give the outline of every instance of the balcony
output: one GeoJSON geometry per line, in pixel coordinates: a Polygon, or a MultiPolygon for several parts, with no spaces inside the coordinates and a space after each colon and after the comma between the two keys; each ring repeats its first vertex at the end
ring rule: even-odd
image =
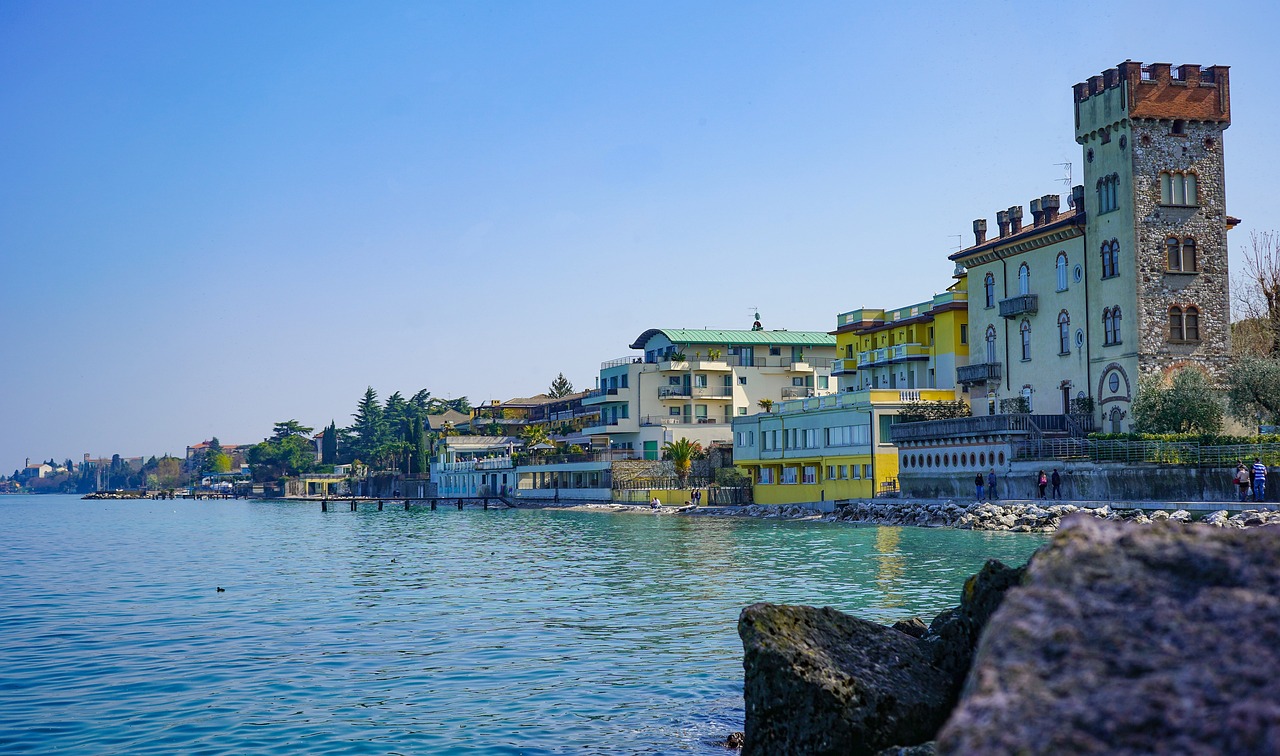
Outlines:
{"type": "Polygon", "coordinates": [[[1002,378],[1002,363],[998,362],[980,363],[957,367],[957,382],[964,385],[984,384],[988,382],[999,382],[1002,378]]]}
{"type": "Polygon", "coordinates": [[[837,359],[832,362],[831,371],[832,375],[842,375],[854,373],[858,366],[858,358],[856,357],[837,359]]]}
{"type": "Polygon", "coordinates": [[[712,360],[708,358],[696,357],[692,359],[676,360],[665,360],[658,363],[660,372],[687,372],[691,371],[728,372],[731,368],[729,362],[723,359],[712,360]]]}
{"type": "Polygon", "coordinates": [[[679,386],[665,386],[659,388],[659,399],[716,399],[727,400],[732,399],[732,388],[724,386],[693,387],[679,386]]]}
{"type": "Polygon", "coordinates": [[[796,399],[813,397],[815,392],[813,387],[787,386],[781,387],[781,396],[782,400],[796,399]]]}
{"type": "Polygon", "coordinates": [[[680,415],[670,415],[668,416],[646,416],[641,418],[640,425],[645,426],[667,426],[690,425],[725,424],[730,424],[717,418],[703,417],[696,417],[680,415]]]}
{"type": "Polygon", "coordinates": [[[869,367],[906,362],[917,360],[926,360],[930,358],[928,346],[918,343],[905,343],[876,349],[859,352],[857,360],[858,367],[869,367]]]}
{"type": "Polygon", "coordinates": [[[1024,294],[1004,299],[999,301],[999,312],[1001,317],[1012,318],[1025,314],[1035,314],[1038,310],[1038,294],[1024,294]]]}

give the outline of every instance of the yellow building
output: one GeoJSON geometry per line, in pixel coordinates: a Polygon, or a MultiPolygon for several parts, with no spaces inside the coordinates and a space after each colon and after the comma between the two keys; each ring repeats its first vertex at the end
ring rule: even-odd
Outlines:
{"type": "Polygon", "coordinates": [[[960,398],[955,382],[956,368],[967,363],[968,346],[966,278],[961,273],[957,282],[931,300],[895,310],[858,309],[837,317],[837,360],[831,372],[839,378],[838,394],[779,402],[771,410],[733,420],[735,464],[751,475],[756,503],[769,504],[804,503],[862,498],[897,490],[898,455],[888,430],[905,404],[922,401],[952,401],[960,398]]]}

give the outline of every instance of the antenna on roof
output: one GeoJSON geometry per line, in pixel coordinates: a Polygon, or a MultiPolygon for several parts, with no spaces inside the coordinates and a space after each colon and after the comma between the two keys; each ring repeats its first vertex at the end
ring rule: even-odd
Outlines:
{"type": "Polygon", "coordinates": [[[948,235],[947,238],[951,238],[956,239],[956,243],[954,249],[959,250],[963,248],[963,234],[955,234],[953,235],[948,235]]]}
{"type": "Polygon", "coordinates": [[[1073,183],[1073,164],[1070,162],[1066,162],[1062,163],[1054,164],[1056,167],[1060,167],[1064,169],[1064,176],[1058,180],[1063,182],[1069,193],[1073,183]]]}
{"type": "Polygon", "coordinates": [[[761,321],[761,317],[757,307],[753,307],[749,308],[754,311],[754,321],[751,330],[754,331],[762,331],[763,327],[761,321]]]}

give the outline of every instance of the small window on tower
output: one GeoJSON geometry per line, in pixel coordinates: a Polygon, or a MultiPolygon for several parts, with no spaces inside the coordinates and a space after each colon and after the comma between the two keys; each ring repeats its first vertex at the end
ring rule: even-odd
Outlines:
{"type": "Polygon", "coordinates": [[[1185,121],[1181,119],[1177,119],[1173,121],[1172,130],[1172,134],[1177,135],[1185,134],[1185,121]]]}

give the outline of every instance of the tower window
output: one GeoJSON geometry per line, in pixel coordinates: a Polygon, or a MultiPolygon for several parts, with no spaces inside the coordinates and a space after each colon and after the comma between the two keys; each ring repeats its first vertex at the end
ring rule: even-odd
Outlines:
{"type": "Polygon", "coordinates": [[[1021,323],[1020,330],[1021,337],[1022,355],[1021,359],[1026,361],[1031,359],[1031,327],[1028,320],[1024,319],[1021,323]]]}
{"type": "Polygon", "coordinates": [[[1118,207],[1118,195],[1119,177],[1117,173],[1098,179],[1097,186],[1099,213],[1104,213],[1116,210],[1118,207]]]}
{"type": "Polygon", "coordinates": [[[1180,307],[1174,306],[1169,308],[1169,328],[1171,341],[1184,341],[1184,331],[1183,312],[1180,307]]]}
{"type": "Polygon", "coordinates": [[[1185,121],[1181,119],[1177,119],[1173,121],[1171,133],[1175,135],[1181,135],[1185,134],[1185,121]]]}
{"type": "Polygon", "coordinates": [[[1030,293],[1029,288],[1029,266],[1024,263],[1020,266],[1018,275],[1019,279],[1019,295],[1026,295],[1030,293]]]}
{"type": "Polygon", "coordinates": [[[1195,307],[1187,307],[1184,314],[1185,328],[1185,338],[1189,341],[1199,341],[1200,337],[1198,323],[1198,309],[1195,307]]]}
{"type": "Polygon", "coordinates": [[[1057,286],[1057,291],[1065,291],[1068,287],[1068,260],[1065,252],[1058,255],[1056,264],[1057,286]]]}
{"type": "Polygon", "coordinates": [[[1177,342],[1196,342],[1200,341],[1199,322],[1199,312],[1197,307],[1189,306],[1184,309],[1178,306],[1172,306],[1169,310],[1169,316],[1170,340],[1177,342]]]}
{"type": "Polygon", "coordinates": [[[1160,173],[1161,204],[1179,206],[1198,206],[1197,180],[1196,173],[1181,171],[1165,171],[1160,173]]]}
{"type": "Polygon", "coordinates": [[[1165,240],[1165,252],[1167,260],[1167,270],[1174,272],[1184,272],[1189,273],[1198,271],[1195,239],[1189,237],[1181,241],[1172,235],[1165,240]]]}
{"type": "Polygon", "coordinates": [[[1117,261],[1119,245],[1117,240],[1114,239],[1108,242],[1104,241],[1101,248],[1102,270],[1102,278],[1106,279],[1118,275],[1118,268],[1117,261]]]}
{"type": "Polygon", "coordinates": [[[1120,343],[1120,330],[1121,310],[1117,305],[1116,307],[1104,309],[1103,314],[1104,338],[1104,345],[1114,345],[1120,343]]]}
{"type": "Polygon", "coordinates": [[[985,305],[986,308],[992,308],[995,304],[995,296],[994,287],[995,289],[994,277],[992,273],[987,273],[984,279],[985,305]]]}
{"type": "Polygon", "coordinates": [[[1058,321],[1060,345],[1060,354],[1068,354],[1070,351],[1070,320],[1068,312],[1063,310],[1058,317],[1058,321]]]}

